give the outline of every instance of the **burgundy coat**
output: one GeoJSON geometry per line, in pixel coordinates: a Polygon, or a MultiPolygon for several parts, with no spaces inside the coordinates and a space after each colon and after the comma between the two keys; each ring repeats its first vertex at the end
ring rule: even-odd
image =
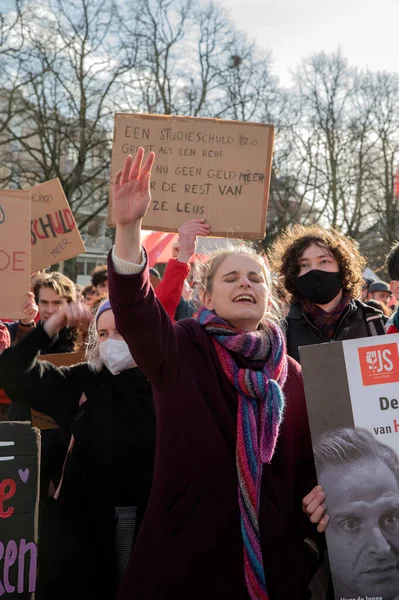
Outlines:
{"type": "MultiPolygon", "coordinates": [[[[236,434],[237,392],[224,373],[210,337],[199,323],[192,319],[173,324],[154,295],[148,279],[148,267],[139,275],[117,275],[109,256],[108,270],[110,299],[118,329],[127,342],[138,365],[153,385],[157,424],[156,458],[152,489],[148,506],[117,600],[247,600],[238,500],[238,486],[235,460],[236,434]]],[[[289,375],[284,389],[287,406],[275,454],[270,465],[264,466],[260,518],[261,542],[270,600],[301,600],[309,597],[307,589],[313,558],[304,538],[315,533],[301,510],[301,499],[316,485],[316,481],[300,366],[289,358],[289,375]]]]}

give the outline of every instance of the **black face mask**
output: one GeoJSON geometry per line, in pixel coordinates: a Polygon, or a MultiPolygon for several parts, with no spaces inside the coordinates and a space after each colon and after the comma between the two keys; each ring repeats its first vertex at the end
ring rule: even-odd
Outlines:
{"type": "Polygon", "coordinates": [[[297,278],[297,285],[298,293],[301,297],[306,299],[315,304],[324,305],[330,303],[338,294],[342,288],[342,282],[340,272],[330,272],[319,270],[312,270],[297,278]]]}

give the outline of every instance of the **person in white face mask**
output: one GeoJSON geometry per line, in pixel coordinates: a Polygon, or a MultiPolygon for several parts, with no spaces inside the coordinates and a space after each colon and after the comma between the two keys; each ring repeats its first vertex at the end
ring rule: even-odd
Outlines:
{"type": "Polygon", "coordinates": [[[100,304],[94,319],[85,304],[67,303],[44,323],[40,324],[15,346],[6,350],[0,357],[0,385],[12,400],[51,416],[70,442],[60,486],[40,512],[39,571],[36,600],[85,600],[99,597],[112,600],[129,559],[148,500],[152,478],[155,442],[155,422],[151,385],[136,365],[127,345],[117,330],[109,301],[100,304]],[[85,363],[59,368],[50,363],[37,361],[36,357],[41,348],[47,346],[62,328],[86,326],[91,321],[85,363]]]}
{"type": "Polygon", "coordinates": [[[115,323],[114,318],[109,301],[107,300],[99,307],[96,317],[96,326],[98,342],[99,354],[102,362],[113,375],[117,375],[126,370],[132,368],[136,365],[127,345],[115,327],[115,323]]]}

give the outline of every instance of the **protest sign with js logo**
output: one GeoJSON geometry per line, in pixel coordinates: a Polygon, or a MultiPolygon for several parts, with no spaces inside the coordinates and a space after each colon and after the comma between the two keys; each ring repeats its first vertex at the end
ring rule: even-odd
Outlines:
{"type": "Polygon", "coordinates": [[[388,343],[383,345],[378,345],[363,347],[358,349],[363,385],[366,386],[387,383],[399,382],[399,362],[398,347],[396,343],[388,343]]]}

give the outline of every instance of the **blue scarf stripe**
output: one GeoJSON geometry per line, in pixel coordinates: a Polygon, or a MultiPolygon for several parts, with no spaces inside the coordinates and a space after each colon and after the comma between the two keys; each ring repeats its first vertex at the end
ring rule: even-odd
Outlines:
{"type": "Polygon", "coordinates": [[[253,527],[257,534],[259,533],[259,525],[257,520],[257,516],[254,512],[254,508],[248,495],[246,489],[242,485],[242,477],[239,477],[239,487],[241,494],[242,501],[244,506],[245,513],[248,519],[251,523],[253,527]]]}
{"type": "Polygon", "coordinates": [[[251,561],[251,564],[253,564],[254,568],[260,587],[266,588],[266,584],[263,567],[257,558],[252,548],[246,533],[245,526],[241,519],[241,528],[244,545],[251,561]]]}
{"type": "Polygon", "coordinates": [[[279,417],[280,417],[284,409],[285,405],[285,400],[280,388],[275,380],[270,380],[269,384],[269,388],[271,392],[270,399],[268,403],[268,412],[267,419],[269,428],[273,427],[273,411],[276,410],[279,417]]]}

